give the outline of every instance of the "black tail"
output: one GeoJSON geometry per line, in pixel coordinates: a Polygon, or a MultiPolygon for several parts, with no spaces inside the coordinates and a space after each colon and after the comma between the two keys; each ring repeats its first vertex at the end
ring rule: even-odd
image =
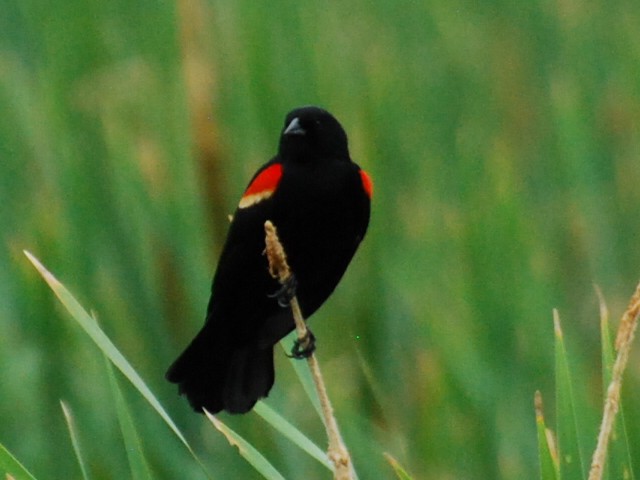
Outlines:
{"type": "Polygon", "coordinates": [[[185,394],[194,410],[201,413],[204,407],[211,413],[217,413],[223,409],[231,413],[247,413],[259,399],[267,396],[274,382],[273,347],[244,346],[239,348],[232,348],[220,332],[213,332],[212,326],[207,324],[169,369],[166,375],[168,381],[179,384],[179,394],[185,394]]]}

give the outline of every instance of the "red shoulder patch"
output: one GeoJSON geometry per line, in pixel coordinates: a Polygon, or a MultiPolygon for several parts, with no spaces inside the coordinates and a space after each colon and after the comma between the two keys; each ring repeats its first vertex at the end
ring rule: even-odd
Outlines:
{"type": "Polygon", "coordinates": [[[362,182],[363,188],[369,198],[371,199],[373,195],[373,183],[370,177],[364,170],[360,170],[360,174],[362,182]]]}
{"type": "Polygon", "coordinates": [[[239,203],[239,208],[246,208],[270,197],[275,191],[282,176],[282,165],[277,163],[268,167],[258,174],[245,191],[239,203]]]}

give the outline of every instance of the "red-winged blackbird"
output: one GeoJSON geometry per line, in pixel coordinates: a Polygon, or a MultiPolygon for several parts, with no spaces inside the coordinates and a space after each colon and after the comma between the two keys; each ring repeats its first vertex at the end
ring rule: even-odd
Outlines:
{"type": "Polygon", "coordinates": [[[368,175],[350,160],[346,134],[340,124],[329,112],[317,107],[303,107],[290,112],[286,117],[277,155],[258,170],[245,190],[233,218],[214,278],[204,326],[188,347],[169,369],[166,376],[169,381],[179,384],[179,392],[186,395],[194,410],[201,412],[203,407],[213,414],[223,410],[233,413],[244,413],[252,409],[257,401],[268,394],[274,382],[273,345],[295,328],[291,310],[282,306],[281,286],[269,275],[265,247],[264,222],[270,219],[276,227],[296,280],[295,291],[305,319],[315,312],[334,290],[366,232],[369,220],[372,183],[368,175]]]}

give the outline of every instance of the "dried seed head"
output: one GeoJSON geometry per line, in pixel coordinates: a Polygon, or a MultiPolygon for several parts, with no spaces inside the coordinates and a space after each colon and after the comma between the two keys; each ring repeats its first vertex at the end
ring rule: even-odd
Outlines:
{"type": "Polygon", "coordinates": [[[276,279],[283,285],[291,276],[290,268],[287,262],[285,253],[282,245],[278,237],[276,228],[271,221],[267,220],[264,225],[266,234],[265,241],[266,246],[265,250],[269,263],[269,271],[272,277],[276,279]]]}

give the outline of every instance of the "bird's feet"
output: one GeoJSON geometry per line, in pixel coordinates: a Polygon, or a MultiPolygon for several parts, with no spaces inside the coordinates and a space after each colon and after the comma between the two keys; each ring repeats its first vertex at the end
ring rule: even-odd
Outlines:
{"type": "Polygon", "coordinates": [[[298,285],[296,277],[292,274],[282,285],[282,287],[272,294],[267,295],[270,298],[276,298],[279,306],[284,308],[289,306],[291,299],[296,295],[297,285],[298,285]]]}
{"type": "Polygon", "coordinates": [[[307,329],[305,337],[301,339],[296,339],[292,348],[290,357],[288,358],[303,359],[309,358],[312,355],[316,348],[315,341],[315,337],[311,331],[312,330],[307,329]]]}

